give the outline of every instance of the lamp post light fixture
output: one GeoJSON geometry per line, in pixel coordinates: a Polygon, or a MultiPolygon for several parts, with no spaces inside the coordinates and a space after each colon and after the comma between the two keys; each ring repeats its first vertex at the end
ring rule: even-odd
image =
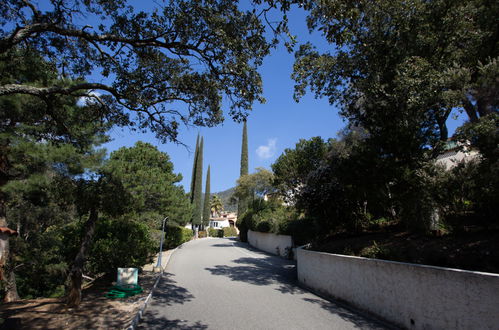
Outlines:
{"type": "Polygon", "coordinates": [[[161,272],[162,260],[162,252],[163,244],[165,233],[165,222],[167,221],[168,217],[166,217],[163,219],[162,226],[162,232],[160,240],[160,247],[158,259],[156,267],[160,269],[161,272]]]}

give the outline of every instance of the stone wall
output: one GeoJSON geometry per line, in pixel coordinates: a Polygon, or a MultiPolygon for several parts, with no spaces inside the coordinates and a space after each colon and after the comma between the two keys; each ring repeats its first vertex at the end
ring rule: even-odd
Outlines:
{"type": "Polygon", "coordinates": [[[410,329],[499,329],[499,274],[484,273],[363,258],[310,251],[299,248],[297,252],[298,281],[312,290],[327,296],[342,300],[358,308],[365,310],[399,326],[410,329]]]}
{"type": "Polygon", "coordinates": [[[289,258],[293,246],[292,237],[287,235],[278,235],[271,233],[264,233],[248,230],[248,243],[252,246],[263,251],[276,255],[278,255],[282,257],[289,258]]]}

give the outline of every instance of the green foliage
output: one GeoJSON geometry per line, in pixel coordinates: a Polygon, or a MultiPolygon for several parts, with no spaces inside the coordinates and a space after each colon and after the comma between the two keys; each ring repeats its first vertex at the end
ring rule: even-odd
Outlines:
{"type": "Polygon", "coordinates": [[[152,229],[159,226],[159,220],[168,215],[170,220],[181,225],[186,224],[190,218],[191,208],[183,188],[177,185],[183,177],[179,174],[173,173],[173,166],[167,154],[160,151],[150,144],[138,141],[132,148],[123,147],[112,153],[109,160],[102,171],[114,180],[121,182],[124,188],[131,196],[130,207],[132,211],[131,217],[146,222],[152,229]]]}
{"type": "Polygon", "coordinates": [[[166,232],[166,237],[164,241],[164,247],[167,249],[173,249],[182,244],[191,240],[193,236],[193,231],[187,228],[178,226],[167,226],[165,230],[166,232]]]}
{"type": "Polygon", "coordinates": [[[221,198],[217,195],[211,195],[210,208],[211,214],[215,215],[214,216],[218,215],[224,210],[224,206],[221,198]]]}
{"type": "Polygon", "coordinates": [[[472,122],[483,116],[497,111],[497,98],[492,96],[497,90],[497,80],[492,79],[498,73],[496,42],[497,21],[492,13],[499,9],[496,2],[484,1],[462,1],[450,3],[444,0],[427,2],[422,0],[405,1],[358,1],[337,0],[325,2],[307,2],[305,6],[309,11],[308,23],[310,30],[319,30],[334,51],[320,53],[310,44],[302,45],[297,53],[293,76],[297,83],[295,87],[295,98],[301,98],[308,86],[318,97],[327,97],[329,101],[340,105],[342,114],[354,124],[363,126],[375,137],[386,155],[392,155],[410,161],[410,156],[418,154],[428,145],[434,146],[439,139],[447,139],[447,129],[445,123],[453,108],[458,107],[465,111],[472,122]]]}
{"type": "MultiPolygon", "coordinates": [[[[248,150],[247,121],[246,123],[246,119],[243,124],[242,143],[241,148],[240,175],[240,179],[248,175],[249,171],[248,150]]],[[[249,200],[249,196],[252,192],[246,188],[246,190],[242,189],[239,189],[238,198],[238,203],[237,212],[238,216],[242,215],[246,210],[248,206],[249,200]]]]}
{"type": "Polygon", "coordinates": [[[296,145],[294,149],[285,149],[283,154],[272,164],[272,170],[274,173],[274,185],[278,188],[279,192],[288,202],[295,202],[295,197],[303,186],[309,173],[318,168],[323,160],[328,149],[328,143],[324,142],[321,137],[314,137],[309,140],[301,139],[296,145]]]}
{"type": "Polygon", "coordinates": [[[224,210],[230,212],[237,212],[237,202],[233,195],[235,190],[235,188],[230,188],[224,191],[215,193],[220,199],[222,203],[223,207],[224,210]]]}
{"type": "Polygon", "coordinates": [[[211,237],[218,237],[218,230],[214,228],[210,227],[209,227],[207,231],[208,231],[208,236],[211,237]]]}
{"type": "Polygon", "coordinates": [[[203,174],[202,176],[203,166],[203,138],[201,137],[199,148],[197,154],[195,158],[196,169],[195,174],[193,203],[192,224],[195,225],[202,225],[202,214],[203,210],[202,197],[202,180],[203,174]]]}
{"type": "Polygon", "coordinates": [[[272,222],[268,220],[263,219],[259,221],[258,221],[255,226],[254,230],[260,232],[264,233],[267,233],[272,231],[273,224],[272,222]]]}
{"type": "Polygon", "coordinates": [[[223,122],[222,99],[229,100],[229,115],[237,121],[244,119],[255,101],[263,102],[261,77],[257,70],[276,41],[270,33],[270,40],[266,39],[266,26],[261,21],[262,15],[239,9],[238,3],[222,0],[194,1],[169,1],[151,12],[137,11],[126,1],[102,2],[75,1],[69,6],[61,6],[56,3],[39,4],[14,0],[5,0],[1,6],[0,25],[4,27],[0,41],[0,56],[21,47],[31,52],[40,52],[43,58],[50,58],[52,67],[58,68],[70,83],[71,88],[67,89],[53,81],[48,81],[42,86],[18,79],[0,84],[0,95],[13,94],[35,94],[40,100],[50,99],[55,95],[68,95],[73,98],[94,90],[99,92],[88,95],[92,102],[102,105],[100,118],[113,117],[115,121],[138,130],[149,128],[163,141],[177,139],[179,122],[201,126],[212,126],[223,122]],[[94,82],[83,82],[80,77],[91,77],[94,72],[100,73],[105,79],[96,78],[94,82]],[[87,22],[99,22],[99,24],[82,26],[78,17],[86,17],[87,22]],[[179,112],[178,102],[186,103],[185,112],[179,112]],[[15,83],[15,87],[6,84],[15,83]]]}
{"type": "Polygon", "coordinates": [[[240,171],[240,175],[241,177],[248,174],[249,172],[248,151],[248,141],[247,126],[247,122],[245,121],[244,120],[243,125],[242,141],[241,152],[240,171]]]}
{"type": "Polygon", "coordinates": [[[152,239],[150,230],[146,224],[122,218],[116,219],[101,219],[96,225],[92,247],[88,255],[87,269],[93,274],[103,273],[114,274],[118,267],[131,267],[140,268],[148,263],[152,262],[152,258],[157,250],[158,246],[156,241],[152,239]]]}
{"type": "Polygon", "coordinates": [[[238,198],[238,200],[245,200],[251,202],[256,198],[263,198],[265,195],[270,194],[275,192],[275,188],[272,184],[274,178],[273,173],[263,168],[257,168],[255,173],[250,174],[242,176],[237,180],[237,185],[234,194],[234,196],[238,198]]]}
{"type": "Polygon", "coordinates": [[[222,229],[223,237],[230,237],[237,236],[237,230],[233,227],[225,227],[222,229]]]}
{"type": "Polygon", "coordinates": [[[64,253],[65,249],[61,235],[61,232],[54,227],[50,227],[42,232],[34,233],[27,239],[19,237],[10,239],[11,250],[16,264],[17,289],[21,298],[26,299],[30,299],[40,297],[61,297],[64,293],[65,276],[68,270],[68,262],[65,257],[64,253]]]}
{"type": "Polygon", "coordinates": [[[461,127],[457,129],[456,138],[466,145],[469,143],[480,151],[480,154],[484,157],[491,163],[497,162],[499,159],[499,113],[494,113],[483,117],[473,123],[470,122],[466,123],[461,127]]]}
{"type": "Polygon", "coordinates": [[[190,196],[190,202],[193,203],[194,201],[194,196],[196,181],[196,172],[197,162],[199,151],[199,145],[200,139],[199,134],[198,134],[196,142],[196,146],[195,151],[193,165],[191,180],[190,191],[189,190],[190,196]]]}
{"type": "Polygon", "coordinates": [[[203,211],[203,226],[208,226],[211,212],[210,188],[210,166],[208,166],[206,181],[205,192],[204,204],[203,211]]]}

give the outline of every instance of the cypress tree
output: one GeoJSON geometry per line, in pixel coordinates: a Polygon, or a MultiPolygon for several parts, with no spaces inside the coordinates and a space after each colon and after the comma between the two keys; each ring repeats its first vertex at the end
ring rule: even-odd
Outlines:
{"type": "Polygon", "coordinates": [[[210,211],[210,166],[208,166],[207,173],[204,200],[203,217],[203,221],[202,219],[203,226],[207,227],[209,225],[210,211]]]}
{"type": "MultiPolygon", "coordinates": [[[[241,157],[240,176],[241,177],[245,175],[248,175],[248,145],[247,128],[247,124],[245,119],[243,126],[242,141],[241,157]]],[[[238,201],[238,216],[239,216],[246,211],[248,202],[246,199],[243,199],[238,201]]]]}
{"type": "Polygon", "coordinates": [[[247,175],[248,175],[248,145],[247,128],[247,124],[245,119],[243,126],[242,142],[241,157],[240,172],[240,176],[247,175]]]}
{"type": "Polygon", "coordinates": [[[194,192],[193,201],[194,207],[193,218],[192,225],[201,225],[202,213],[202,179],[203,157],[203,143],[204,145],[203,137],[201,137],[198,152],[196,164],[196,169],[194,187],[194,192]]]}
{"type": "Polygon", "coordinates": [[[196,183],[195,179],[196,175],[196,168],[199,150],[199,135],[198,133],[196,144],[194,159],[193,164],[192,174],[191,178],[190,193],[190,202],[193,203],[194,199],[195,183],[196,183]]]}

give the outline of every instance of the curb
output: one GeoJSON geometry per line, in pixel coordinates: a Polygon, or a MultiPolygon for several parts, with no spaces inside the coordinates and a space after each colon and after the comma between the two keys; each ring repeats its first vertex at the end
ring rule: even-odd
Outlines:
{"type": "Polygon", "coordinates": [[[125,329],[129,330],[135,330],[143,315],[152,296],[154,291],[159,283],[160,280],[170,260],[172,255],[174,254],[177,249],[184,244],[183,242],[183,244],[174,249],[168,256],[164,266],[162,268],[151,290],[151,291],[146,298],[143,305],[139,310],[132,321],[130,326],[125,329]]]}

